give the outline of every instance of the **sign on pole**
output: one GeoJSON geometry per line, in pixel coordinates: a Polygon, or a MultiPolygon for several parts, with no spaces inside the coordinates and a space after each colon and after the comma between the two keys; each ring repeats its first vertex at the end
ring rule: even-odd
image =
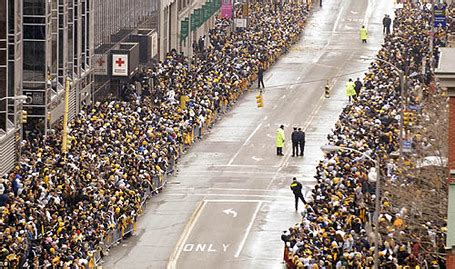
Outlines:
{"type": "Polygon", "coordinates": [[[434,26],[437,27],[445,27],[447,26],[446,11],[446,5],[444,4],[439,4],[434,6],[434,26]]]}
{"type": "Polygon", "coordinates": [[[113,54],[112,57],[112,76],[128,76],[128,55],[124,54],[113,54]]]}

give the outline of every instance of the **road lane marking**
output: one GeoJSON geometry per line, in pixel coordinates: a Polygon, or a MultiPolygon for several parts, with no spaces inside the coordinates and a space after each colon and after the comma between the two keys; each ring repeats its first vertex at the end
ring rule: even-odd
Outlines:
{"type": "Polygon", "coordinates": [[[185,227],[183,232],[176,245],[176,247],[169,260],[169,262],[167,266],[167,269],[176,269],[177,260],[181,254],[182,251],[187,240],[201,214],[201,213],[207,202],[204,200],[199,202],[195,210],[191,216],[189,221],[185,227]]]}
{"type": "Polygon", "coordinates": [[[282,196],[266,195],[246,194],[233,194],[213,193],[169,193],[166,195],[173,196],[183,196],[181,195],[188,196],[217,196],[236,197],[255,197],[284,199],[293,200],[293,198],[289,196],[282,196]]]}
{"type": "Polygon", "coordinates": [[[277,192],[277,190],[263,189],[255,189],[239,188],[209,188],[209,190],[218,190],[235,191],[250,191],[267,192],[277,192]]]}
{"type": "Polygon", "coordinates": [[[228,166],[230,166],[240,153],[242,150],[244,145],[245,146],[246,146],[254,135],[260,128],[263,124],[263,122],[261,122],[249,136],[245,141],[242,146],[243,147],[240,147],[233,157],[232,157],[228,163],[228,166]]]}
{"type": "Polygon", "coordinates": [[[231,208],[228,209],[224,210],[223,209],[223,213],[224,213],[229,216],[232,214],[233,218],[236,218],[238,214],[236,211],[231,208]]]}
{"type": "Polygon", "coordinates": [[[335,32],[341,17],[344,7],[345,6],[342,6],[338,14],[337,18],[333,27],[332,32],[333,33],[335,32]]]}
{"type": "Polygon", "coordinates": [[[231,245],[229,244],[224,244],[223,242],[223,252],[226,252],[228,247],[231,245]]]}
{"type": "Polygon", "coordinates": [[[237,258],[239,257],[242,250],[246,242],[248,236],[250,232],[254,222],[257,216],[262,204],[262,202],[259,202],[251,219],[244,236],[234,257],[237,258]]]}

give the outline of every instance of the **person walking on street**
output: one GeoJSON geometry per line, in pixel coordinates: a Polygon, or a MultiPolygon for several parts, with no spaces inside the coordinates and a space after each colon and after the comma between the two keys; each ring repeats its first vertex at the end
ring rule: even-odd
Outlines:
{"type": "Polygon", "coordinates": [[[345,87],[346,95],[348,98],[349,102],[351,102],[351,97],[354,98],[355,94],[356,96],[355,85],[351,78],[350,78],[348,82],[347,82],[345,87]]]}
{"type": "Polygon", "coordinates": [[[298,182],[296,177],[294,177],[292,183],[290,184],[290,188],[292,191],[294,195],[295,199],[295,210],[298,211],[298,205],[299,199],[305,204],[306,204],[302,192],[302,185],[299,181],[298,182]]]}
{"type": "Polygon", "coordinates": [[[368,33],[366,28],[364,27],[366,26],[362,26],[360,30],[360,38],[362,42],[363,43],[367,43],[368,33]]]}
{"type": "Polygon", "coordinates": [[[383,19],[383,34],[389,35],[390,33],[391,25],[392,21],[389,15],[385,14],[384,18],[383,19]]]}
{"type": "Polygon", "coordinates": [[[277,150],[277,155],[280,156],[284,156],[283,151],[283,149],[285,141],[284,125],[281,125],[276,131],[275,141],[277,150]]]}
{"type": "Polygon", "coordinates": [[[356,97],[358,97],[360,94],[360,92],[363,86],[362,81],[361,83],[360,78],[356,78],[358,79],[354,82],[354,88],[356,93],[356,97]]]}
{"type": "Polygon", "coordinates": [[[299,135],[298,131],[296,127],[295,126],[291,135],[292,147],[292,157],[298,156],[299,154],[299,135]]]}
{"type": "Polygon", "coordinates": [[[318,1],[320,2],[320,7],[322,7],[322,2],[323,0],[318,1]]]}
{"type": "Polygon", "coordinates": [[[258,82],[258,88],[260,89],[262,84],[262,87],[265,88],[263,79],[264,77],[264,70],[262,64],[263,63],[259,63],[258,70],[257,78],[258,82]]]}
{"type": "MultiPolygon", "coordinates": [[[[300,149],[300,156],[304,156],[305,140],[305,133],[306,132],[302,131],[302,128],[298,128],[298,142],[300,149]]],[[[295,153],[298,154],[298,153],[299,152],[295,153]]]]}

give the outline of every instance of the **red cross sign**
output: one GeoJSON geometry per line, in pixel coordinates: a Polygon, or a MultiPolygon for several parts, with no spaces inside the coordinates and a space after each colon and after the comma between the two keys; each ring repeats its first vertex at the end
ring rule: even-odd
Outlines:
{"type": "Polygon", "coordinates": [[[123,67],[121,66],[125,63],[123,59],[122,58],[118,58],[116,62],[115,62],[119,67],[123,67]]]}
{"type": "Polygon", "coordinates": [[[115,76],[128,76],[128,55],[126,54],[113,54],[112,57],[112,75],[115,76]]]}

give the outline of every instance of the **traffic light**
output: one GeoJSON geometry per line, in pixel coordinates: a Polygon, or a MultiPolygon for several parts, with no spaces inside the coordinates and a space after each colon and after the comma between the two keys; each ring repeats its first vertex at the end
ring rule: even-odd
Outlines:
{"type": "Polygon", "coordinates": [[[28,114],[26,110],[22,110],[20,114],[20,123],[24,124],[27,123],[28,114]]]}
{"type": "Polygon", "coordinates": [[[263,106],[263,97],[262,93],[260,93],[256,96],[256,100],[257,106],[258,108],[262,108],[263,106]]]}
{"type": "Polygon", "coordinates": [[[405,126],[412,126],[415,122],[415,113],[411,111],[404,111],[403,114],[403,122],[405,126]]]}

